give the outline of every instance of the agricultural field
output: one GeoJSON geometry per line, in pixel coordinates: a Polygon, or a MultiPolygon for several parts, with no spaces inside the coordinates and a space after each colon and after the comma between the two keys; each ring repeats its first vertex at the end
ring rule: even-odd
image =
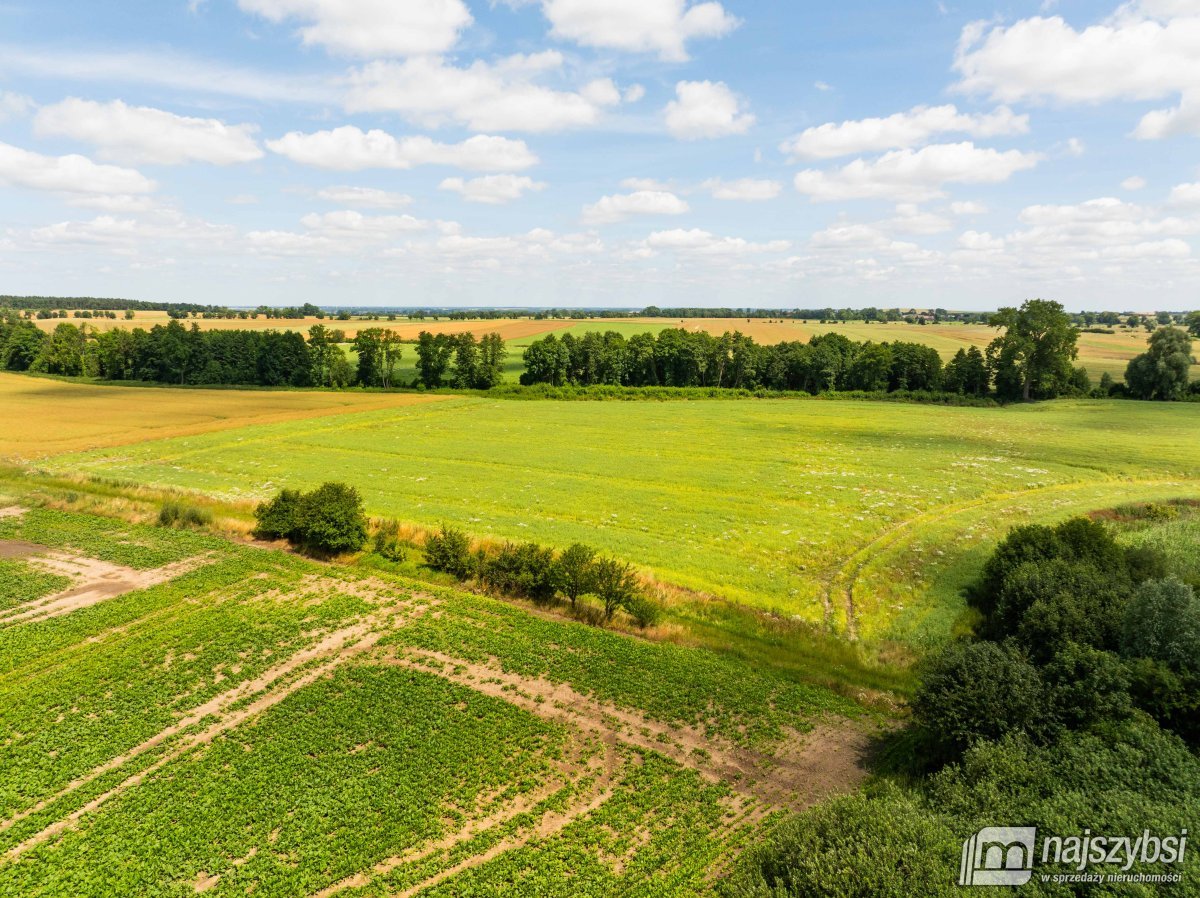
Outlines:
{"type": "MultiPolygon", "coordinates": [[[[490,320],[367,321],[360,319],[344,322],[328,319],[276,320],[259,317],[254,319],[194,319],[201,329],[293,330],[306,333],[315,323],[342,330],[351,340],[361,328],[380,327],[395,331],[405,340],[415,341],[421,331],[454,334],[470,332],[478,336],[497,332],[507,343],[510,355],[504,373],[514,383],[524,369],[520,354],[530,343],[551,333],[579,336],[589,332],[615,331],[627,337],[642,333],[657,333],[668,327],[719,334],[736,330],[766,345],[789,341],[806,341],[815,335],[836,332],[858,341],[910,341],[934,347],[946,362],[961,348],[984,347],[997,335],[994,329],[983,325],[961,324],[912,325],[901,322],[832,322],[728,318],[658,318],[551,320],[517,319],[490,320]]],[[[1121,327],[1113,334],[1080,333],[1078,364],[1087,368],[1094,382],[1106,372],[1119,382],[1130,359],[1146,350],[1148,336],[1144,330],[1121,327]]],[[[99,330],[164,325],[170,320],[165,312],[136,312],[134,319],[48,319],[35,321],[39,327],[50,332],[60,323],[86,324],[99,330]]],[[[410,380],[415,376],[415,353],[410,349],[398,372],[401,379],[410,380]]],[[[1193,369],[1193,377],[1200,377],[1200,364],[1193,369]]]]}
{"type": "Polygon", "coordinates": [[[725,600],[870,644],[894,642],[917,648],[946,638],[965,606],[960,593],[997,537],[1016,522],[1052,520],[1132,501],[1200,497],[1200,405],[1069,400],[1000,409],[818,400],[573,403],[507,401],[457,397],[437,402],[167,438],[41,459],[37,469],[59,476],[88,476],[193,492],[247,507],[284,487],[310,488],[334,475],[362,490],[369,512],[432,529],[445,522],[485,538],[538,541],[562,548],[581,540],[632,563],[661,586],[676,618],[685,625],[718,625],[725,600]]]}
{"type": "Polygon", "coordinates": [[[0,372],[0,404],[6,425],[0,430],[0,461],[22,461],[58,453],[125,444],[174,435],[189,435],[259,424],[299,420],[352,411],[392,408],[438,401],[435,397],[400,395],[283,390],[195,389],[182,391],[151,387],[97,386],[0,372]]]}
{"type": "Polygon", "coordinates": [[[861,757],[878,720],[847,698],[723,654],[624,636],[380,572],[324,564],[199,533],[143,526],[38,506],[17,492],[0,498],[0,549],[26,573],[14,608],[37,612],[0,617],[0,893],[25,896],[365,895],[696,895],[772,820],[862,781],[861,757]],[[117,568],[138,579],[94,602],[66,604],[46,590],[77,598],[112,580],[96,571],[117,568]],[[59,567],[72,559],[71,585],[37,579],[30,573],[59,567]]]}

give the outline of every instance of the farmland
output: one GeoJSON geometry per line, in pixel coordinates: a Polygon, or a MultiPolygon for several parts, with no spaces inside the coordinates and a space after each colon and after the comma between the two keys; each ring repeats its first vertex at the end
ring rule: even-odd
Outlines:
{"type": "Polygon", "coordinates": [[[24,895],[348,895],[696,894],[754,836],[755,826],[858,781],[857,757],[873,724],[854,704],[827,691],[710,652],[636,640],[569,622],[534,617],[509,605],[383,574],[326,565],[210,537],[42,508],[10,505],[0,524],[0,543],[33,571],[57,553],[81,559],[103,555],[143,571],[183,570],[162,582],[48,619],[0,623],[0,892],[24,895]]]}
{"type": "Polygon", "coordinates": [[[706,619],[714,612],[709,597],[727,600],[871,642],[896,640],[916,647],[946,637],[964,606],[960,593],[994,539],[1015,522],[1056,519],[1134,500],[1200,496],[1200,406],[1074,401],[1005,408],[952,408],[843,401],[792,400],[607,403],[512,402],[460,397],[438,402],[170,438],[43,459],[38,467],[57,475],[90,475],[214,495],[232,503],[257,501],[284,486],[312,487],[334,472],[363,491],[369,511],[427,527],[449,522],[483,538],[539,540],[560,547],[582,540],[614,554],[669,587],[679,587],[674,611],[684,620],[706,619]]]}

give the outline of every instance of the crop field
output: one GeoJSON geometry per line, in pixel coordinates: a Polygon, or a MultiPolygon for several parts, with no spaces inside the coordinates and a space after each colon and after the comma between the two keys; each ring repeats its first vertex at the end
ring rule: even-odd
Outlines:
{"type": "MultiPolygon", "coordinates": [[[[63,614],[0,619],[0,894],[26,896],[331,895],[695,895],[754,835],[756,826],[857,783],[872,718],[847,699],[724,655],[628,638],[579,624],[536,616],[499,602],[360,569],[325,565],[200,534],[128,524],[29,505],[0,518],[0,548],[27,573],[66,556],[76,561],[68,594],[87,590],[96,564],[116,562],[153,577],[63,614]]],[[[65,585],[24,575],[13,607],[44,607],[47,592],[65,585]]]]}
{"type": "Polygon", "coordinates": [[[345,412],[400,407],[437,401],[435,397],[400,395],[273,390],[190,389],[185,391],[157,388],[95,386],[0,372],[0,402],[5,424],[0,430],[0,460],[28,460],[52,454],[141,441],[174,435],[190,435],[257,424],[298,420],[345,412]]]}
{"type": "Polygon", "coordinates": [[[659,582],[686,590],[675,611],[683,617],[705,615],[708,595],[730,600],[867,641],[897,640],[914,645],[946,637],[963,606],[960,592],[995,538],[1016,522],[1057,519],[1131,501],[1200,496],[1200,406],[1073,401],[1007,408],[964,408],[843,401],[791,400],[600,403],[517,402],[455,397],[439,403],[248,427],[59,456],[39,463],[49,473],[94,475],[239,500],[258,500],[285,486],[309,488],[335,475],[362,490],[369,511],[431,528],[445,521],[482,537],[538,540],[558,547],[585,541],[634,564],[659,582]]]}

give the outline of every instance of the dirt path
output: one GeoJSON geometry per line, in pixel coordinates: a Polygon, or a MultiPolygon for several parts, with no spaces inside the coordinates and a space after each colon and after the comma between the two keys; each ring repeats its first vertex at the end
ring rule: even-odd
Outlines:
{"type": "Polygon", "coordinates": [[[610,738],[640,749],[658,752],[693,770],[711,782],[723,782],[742,795],[765,804],[763,812],[779,808],[802,809],[862,781],[866,775],[861,763],[867,748],[868,734],[850,724],[819,726],[808,734],[792,734],[773,755],[745,748],[691,726],[663,723],[583,695],[568,685],[504,672],[498,665],[473,663],[422,650],[408,650],[405,654],[390,656],[385,662],[433,673],[546,719],[575,726],[604,738],[610,738]]]}
{"type": "Polygon", "coordinates": [[[0,612],[0,626],[45,619],[60,616],[136,590],[146,589],[166,582],[212,562],[213,555],[197,556],[150,570],[139,570],[67,553],[47,550],[42,554],[27,555],[29,564],[50,573],[70,578],[76,584],[64,591],[0,612]]]}
{"type": "MultiPolygon", "coordinates": [[[[75,825],[84,816],[94,811],[104,803],[140,783],[159,769],[195,748],[209,744],[216,738],[264,712],[299,690],[328,675],[348,660],[371,650],[384,634],[383,625],[392,623],[391,618],[411,609],[411,601],[403,601],[375,612],[356,624],[330,633],[314,644],[295,653],[282,663],[193,709],[178,722],[70,783],[54,795],[0,823],[0,831],[6,830],[18,822],[49,807],[66,796],[151,750],[181,736],[179,743],[142,771],[132,775],[75,811],[45,828],[7,851],[6,858],[13,859],[75,825]],[[213,715],[218,719],[202,730],[186,733],[213,715]],[[295,678],[288,678],[302,667],[328,658],[295,678]],[[234,710],[234,704],[260,693],[264,693],[250,703],[234,710]]],[[[424,613],[425,605],[417,613],[424,613]]]]}

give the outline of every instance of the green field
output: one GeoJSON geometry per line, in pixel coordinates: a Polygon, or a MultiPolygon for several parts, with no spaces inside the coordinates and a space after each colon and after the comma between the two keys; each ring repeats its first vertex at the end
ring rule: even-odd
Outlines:
{"type": "Polygon", "coordinates": [[[237,429],[58,457],[43,464],[51,473],[99,475],[240,500],[260,499],[285,486],[305,488],[336,477],[362,489],[370,512],[432,527],[446,521],[479,536],[540,540],[558,546],[584,540],[633,563],[662,582],[696,593],[686,602],[697,614],[707,594],[873,640],[897,639],[915,644],[945,637],[963,605],[958,593],[991,541],[1013,522],[1057,519],[1134,500],[1200,495],[1200,406],[1068,401],[1009,408],[964,408],[839,401],[796,400],[603,403],[518,402],[460,398],[434,404],[237,429]]]}
{"type": "Polygon", "coordinates": [[[22,516],[0,518],[0,546],[31,544],[82,556],[118,544],[122,561],[144,568],[201,556],[205,564],[171,581],[49,619],[0,627],[0,894],[30,896],[320,895],[634,895],[693,895],[706,890],[712,870],[728,863],[764,820],[856,782],[855,754],[864,744],[867,720],[853,702],[710,651],[631,639],[576,623],[538,618],[510,605],[381,574],[327,565],[202,536],[29,506],[22,516]]]}

